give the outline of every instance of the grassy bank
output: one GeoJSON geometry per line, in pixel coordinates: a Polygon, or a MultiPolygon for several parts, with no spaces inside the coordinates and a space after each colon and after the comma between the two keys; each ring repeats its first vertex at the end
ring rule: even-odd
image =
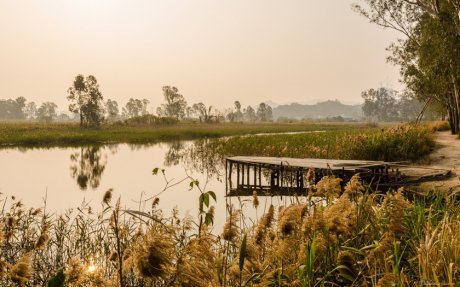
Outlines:
{"type": "Polygon", "coordinates": [[[407,160],[418,160],[430,153],[434,145],[433,129],[429,126],[414,126],[405,125],[385,128],[371,128],[361,127],[341,129],[326,132],[285,135],[267,135],[262,137],[249,136],[225,138],[206,143],[206,148],[200,147],[196,149],[226,156],[244,155],[259,156],[314,158],[355,159],[396,161],[407,160]]]}
{"type": "Polygon", "coordinates": [[[214,138],[227,136],[262,133],[273,133],[294,132],[313,131],[322,130],[322,131],[358,129],[364,128],[366,124],[344,124],[310,123],[280,124],[282,123],[238,124],[179,124],[160,126],[126,126],[106,125],[96,129],[82,129],[75,123],[61,124],[19,123],[4,122],[0,124],[0,146],[42,146],[65,145],[99,144],[110,143],[150,143],[163,141],[186,140],[202,138],[214,138]]]}
{"type": "Polygon", "coordinates": [[[123,212],[111,199],[110,191],[103,196],[103,212],[96,214],[85,206],[59,215],[47,214],[41,209],[26,208],[20,202],[6,198],[0,198],[0,204],[4,207],[0,213],[0,285],[5,287],[22,286],[119,286],[132,287],[155,286],[341,286],[414,286],[422,282],[439,286],[453,286],[460,275],[460,246],[459,227],[460,209],[457,199],[434,193],[428,198],[418,198],[409,202],[402,191],[385,195],[368,195],[356,176],[340,195],[339,181],[326,177],[316,185],[317,194],[325,196],[322,201],[306,201],[304,197],[292,199],[293,204],[259,207],[260,218],[248,220],[243,208],[255,208],[260,204],[257,196],[252,197],[254,202],[231,207],[228,220],[222,229],[211,231],[213,213],[226,210],[214,210],[209,193],[202,192],[197,203],[202,217],[179,218],[176,211],[170,216],[159,208],[157,198],[145,206],[152,206],[144,212],[123,212]]]}

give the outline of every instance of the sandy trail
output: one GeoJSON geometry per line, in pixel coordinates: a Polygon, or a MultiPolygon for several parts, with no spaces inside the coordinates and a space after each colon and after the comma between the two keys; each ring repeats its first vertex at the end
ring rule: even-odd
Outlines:
{"type": "Polygon", "coordinates": [[[435,133],[436,146],[434,151],[429,156],[429,167],[444,169],[448,169],[453,172],[453,176],[447,179],[438,181],[426,182],[421,185],[422,189],[429,188],[435,188],[449,193],[456,192],[460,192],[460,181],[459,177],[460,171],[460,141],[457,135],[452,135],[449,130],[435,133]]]}

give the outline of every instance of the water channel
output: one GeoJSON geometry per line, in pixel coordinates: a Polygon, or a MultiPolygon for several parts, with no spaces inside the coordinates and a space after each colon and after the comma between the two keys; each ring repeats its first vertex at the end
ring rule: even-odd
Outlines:
{"type": "Polygon", "coordinates": [[[215,228],[221,228],[226,218],[226,203],[244,207],[247,216],[252,217],[262,214],[266,205],[280,203],[281,198],[273,197],[260,198],[260,205],[257,211],[252,205],[250,197],[242,198],[225,198],[225,174],[223,156],[205,152],[206,140],[199,140],[145,145],[136,145],[122,144],[99,146],[36,148],[8,148],[0,150],[0,192],[2,198],[14,196],[24,203],[26,207],[45,207],[48,212],[59,214],[70,208],[77,208],[84,202],[96,210],[101,210],[101,203],[103,195],[109,188],[113,188],[113,199],[121,198],[123,209],[148,210],[152,201],[145,200],[158,195],[160,200],[159,205],[164,214],[169,214],[174,208],[178,209],[181,216],[187,214],[197,217],[199,191],[195,188],[190,190],[190,179],[185,179],[189,177],[198,180],[202,189],[215,191],[218,203],[213,203],[215,207],[215,228]],[[152,175],[153,168],[159,168],[158,175],[152,175]]]}

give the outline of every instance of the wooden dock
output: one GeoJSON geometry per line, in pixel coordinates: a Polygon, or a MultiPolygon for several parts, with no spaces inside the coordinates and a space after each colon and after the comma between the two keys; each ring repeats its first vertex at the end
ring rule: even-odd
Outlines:
{"type": "Polygon", "coordinates": [[[359,173],[364,183],[379,188],[397,187],[399,185],[406,185],[432,178],[437,178],[450,175],[450,171],[414,166],[378,161],[346,160],[300,158],[274,157],[261,157],[238,156],[226,158],[226,196],[251,196],[255,190],[260,195],[306,195],[306,188],[305,175],[311,167],[315,172],[316,184],[323,176],[333,175],[342,179],[343,187],[353,175],[359,173]]]}

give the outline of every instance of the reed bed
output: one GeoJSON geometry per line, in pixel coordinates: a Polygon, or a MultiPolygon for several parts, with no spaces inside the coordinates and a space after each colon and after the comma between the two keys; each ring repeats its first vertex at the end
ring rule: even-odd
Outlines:
{"type": "MultiPolygon", "coordinates": [[[[213,222],[212,218],[215,211],[212,202],[214,194],[200,190],[198,219],[187,216],[179,218],[175,209],[168,215],[158,208],[159,198],[151,199],[149,210],[124,210],[119,200],[114,202],[109,189],[102,200],[102,211],[95,213],[85,204],[61,214],[51,214],[44,209],[27,208],[13,198],[2,198],[0,253],[0,286],[257,286],[413,286],[419,284],[434,284],[438,286],[454,286],[460,275],[460,206],[456,198],[432,192],[426,197],[417,197],[409,202],[402,189],[384,194],[369,193],[356,174],[342,192],[339,179],[328,176],[306,190],[305,197],[292,199],[296,203],[277,206],[266,206],[263,214],[256,221],[245,219],[243,206],[227,206],[228,219],[222,230],[210,232],[213,222]]],[[[260,205],[256,191],[253,196],[253,207],[260,205]]],[[[191,181],[191,187],[200,185],[197,181],[191,181]]]]}
{"type": "Polygon", "coordinates": [[[285,135],[267,135],[262,137],[250,136],[240,136],[215,140],[206,145],[206,150],[212,150],[216,153],[227,156],[245,155],[283,157],[312,158],[353,159],[394,161],[411,160],[419,160],[428,154],[434,147],[433,129],[426,125],[420,126],[402,125],[379,129],[370,128],[339,130],[326,132],[285,135]]]}
{"type": "Polygon", "coordinates": [[[264,133],[273,133],[296,132],[324,130],[332,131],[336,130],[359,129],[367,126],[366,124],[352,123],[320,123],[310,122],[289,124],[285,123],[224,123],[216,124],[182,123],[163,125],[127,125],[105,124],[98,128],[81,128],[75,123],[38,123],[16,122],[0,122],[0,147],[22,146],[35,147],[58,146],[66,146],[92,144],[119,143],[153,143],[167,141],[188,140],[206,138],[214,138],[237,135],[264,133]]]}

